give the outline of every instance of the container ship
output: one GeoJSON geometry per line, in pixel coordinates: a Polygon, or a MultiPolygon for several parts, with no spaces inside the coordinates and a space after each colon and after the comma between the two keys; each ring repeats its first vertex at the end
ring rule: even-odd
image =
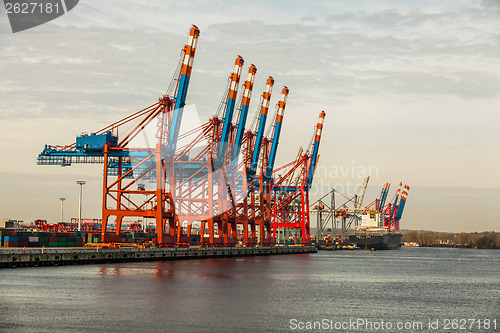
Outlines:
{"type": "Polygon", "coordinates": [[[359,215],[360,219],[360,224],[349,234],[349,241],[358,247],[363,249],[384,250],[399,249],[401,245],[402,234],[399,228],[399,224],[404,208],[409,190],[409,186],[405,185],[400,198],[401,184],[400,185],[393,202],[385,206],[384,205],[390,185],[388,182],[383,188],[380,198],[376,200],[375,205],[376,209],[367,211],[359,215]]]}
{"type": "Polygon", "coordinates": [[[365,229],[357,229],[349,235],[349,241],[354,244],[363,249],[386,250],[394,249],[398,249],[401,245],[402,233],[398,231],[392,231],[382,228],[369,228],[365,229]]]}

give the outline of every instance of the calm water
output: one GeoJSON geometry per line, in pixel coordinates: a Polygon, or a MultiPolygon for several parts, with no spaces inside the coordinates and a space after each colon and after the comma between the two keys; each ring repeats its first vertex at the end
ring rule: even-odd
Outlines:
{"type": "Polygon", "coordinates": [[[378,329],[378,331],[428,332],[428,320],[440,320],[438,332],[495,332],[494,328],[478,330],[476,321],[473,329],[444,329],[444,319],[497,319],[497,333],[500,323],[500,250],[486,250],[414,248],[403,248],[398,251],[349,251],[321,252],[317,254],[139,263],[34,268],[0,269],[0,331],[13,332],[266,332],[292,331],[290,320],[295,319],[299,322],[332,320],[329,327],[320,331],[376,332],[363,326],[348,330],[335,329],[335,324],[360,319],[373,322],[423,322],[423,329],[397,330],[378,329]]]}

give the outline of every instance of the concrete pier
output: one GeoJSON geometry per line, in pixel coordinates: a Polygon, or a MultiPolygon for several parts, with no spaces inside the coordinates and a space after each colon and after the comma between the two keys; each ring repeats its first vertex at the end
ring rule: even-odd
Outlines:
{"type": "Polygon", "coordinates": [[[317,249],[313,246],[275,246],[273,247],[229,247],[207,248],[149,248],[145,249],[131,248],[107,249],[77,248],[0,248],[0,268],[49,266],[93,264],[146,261],[172,260],[196,258],[209,258],[232,257],[254,256],[288,254],[311,253],[316,253],[317,249]]]}

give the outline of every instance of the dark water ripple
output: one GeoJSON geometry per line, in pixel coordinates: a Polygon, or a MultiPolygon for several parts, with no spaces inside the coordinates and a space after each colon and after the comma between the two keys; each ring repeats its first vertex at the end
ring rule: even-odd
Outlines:
{"type": "MultiPolygon", "coordinates": [[[[411,248],[403,248],[398,251],[349,251],[321,252],[317,254],[136,263],[15,269],[0,269],[0,331],[11,332],[276,332],[299,331],[290,329],[290,319],[302,322],[328,320],[343,322],[360,318],[368,321],[423,322],[423,330],[403,330],[407,332],[431,332],[427,327],[429,319],[435,320],[471,318],[496,320],[500,326],[500,251],[489,250],[411,248]]],[[[485,329],[446,330],[441,326],[436,332],[494,332],[493,328],[485,329]]],[[[352,330],[317,330],[325,332],[378,332],[365,327],[352,330]]]]}

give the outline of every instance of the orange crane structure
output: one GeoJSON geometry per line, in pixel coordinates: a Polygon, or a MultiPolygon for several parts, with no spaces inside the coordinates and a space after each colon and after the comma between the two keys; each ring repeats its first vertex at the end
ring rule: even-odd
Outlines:
{"type": "Polygon", "coordinates": [[[271,190],[275,193],[272,212],[273,216],[273,221],[272,225],[275,238],[277,228],[295,228],[301,230],[301,240],[302,244],[309,244],[310,240],[309,192],[312,184],[315,169],[319,155],[319,147],[321,140],[323,125],[326,114],[323,110],[319,116],[319,120],[315,128],[315,135],[309,149],[299,154],[296,160],[275,170],[274,173],[284,172],[284,175],[278,178],[273,185],[271,190]],[[295,184],[291,184],[290,180],[294,178],[296,172],[295,184]]]}
{"type": "MultiPolygon", "coordinates": [[[[47,145],[37,159],[38,165],[55,165],[68,166],[74,163],[103,163],[102,206],[102,241],[113,242],[120,235],[123,217],[140,217],[144,219],[155,219],[157,242],[163,246],[172,246],[189,243],[196,239],[203,246],[266,245],[273,245],[272,229],[283,225],[287,207],[299,197],[292,193],[292,198],[282,198],[282,193],[293,190],[282,185],[286,177],[277,177],[274,166],[289,89],[285,86],[277,104],[270,138],[264,135],[274,79],[269,77],[258,108],[254,126],[248,130],[246,125],[255,76],[258,68],[251,64],[239,99],[237,95],[244,61],[241,56],[237,56],[218,110],[208,121],[185,132],[181,132],[181,123],[187,110],[186,101],[200,31],[194,24],[189,33],[187,45],[183,47],[178,68],[166,95],[161,96],[157,102],[93,133],[77,137],[75,143],[64,146],[47,145]],[[152,127],[155,133],[153,147],[135,147],[133,142],[152,127]],[[114,235],[108,232],[110,217],[115,219],[114,235]]],[[[293,213],[301,216],[300,222],[290,221],[295,227],[299,222],[303,237],[303,243],[309,243],[308,195],[318,155],[319,143],[325,112],[321,113],[312,150],[301,155],[293,164],[292,171],[300,169],[301,183],[292,191],[301,193],[301,208],[293,213]]]]}

